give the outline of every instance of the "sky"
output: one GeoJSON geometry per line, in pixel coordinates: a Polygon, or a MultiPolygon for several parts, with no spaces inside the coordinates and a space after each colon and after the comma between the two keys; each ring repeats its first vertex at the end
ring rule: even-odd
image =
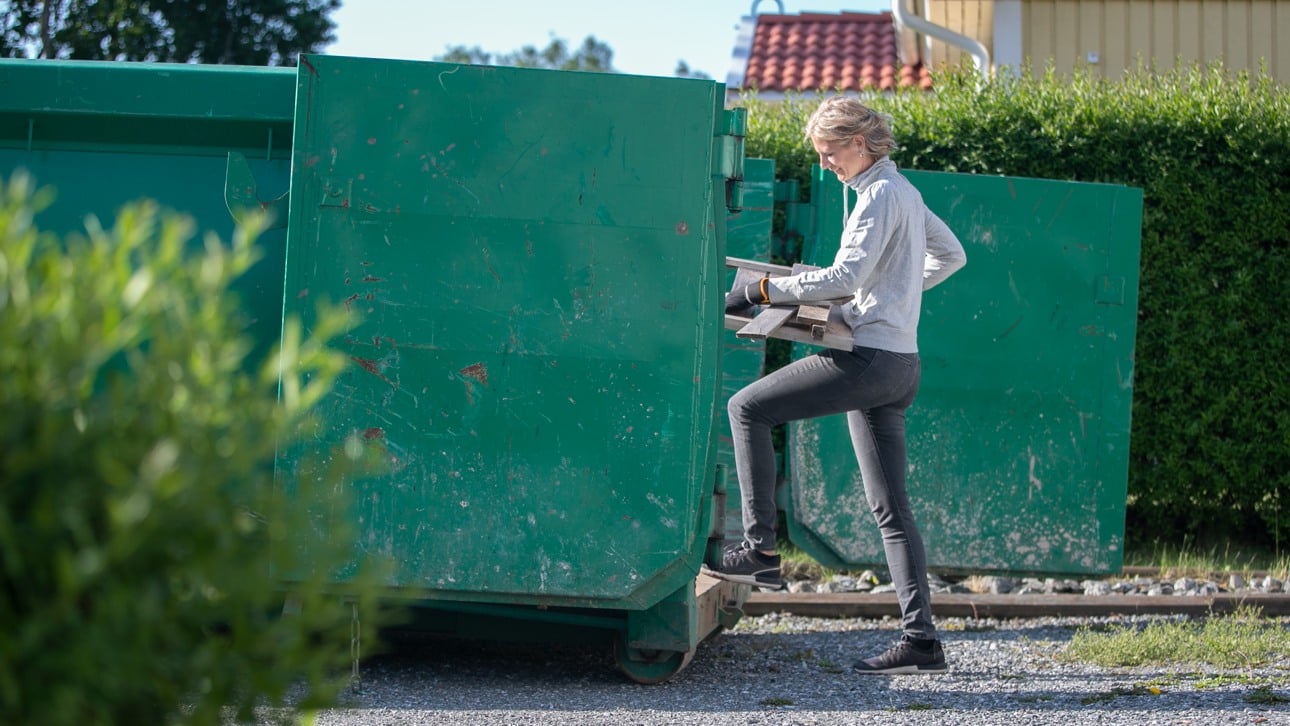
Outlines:
{"type": "Polygon", "coordinates": [[[860,11],[875,12],[891,9],[890,0],[639,0],[630,3],[616,0],[354,0],[344,0],[341,8],[332,15],[337,41],[324,49],[327,54],[410,60],[433,60],[451,46],[478,47],[492,55],[511,53],[529,45],[542,50],[556,37],[574,51],[589,34],[613,50],[613,68],[620,72],[639,75],[673,76],[679,60],[721,82],[726,80],[741,18],[752,13],[776,13],[782,4],[785,13],[860,11]]]}

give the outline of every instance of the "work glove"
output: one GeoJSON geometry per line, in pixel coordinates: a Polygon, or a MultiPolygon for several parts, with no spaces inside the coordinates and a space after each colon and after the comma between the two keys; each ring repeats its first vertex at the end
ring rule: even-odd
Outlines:
{"type": "Polygon", "coordinates": [[[768,302],[767,283],[767,277],[736,288],[727,293],[725,300],[725,313],[743,317],[747,317],[754,307],[768,302]]]}

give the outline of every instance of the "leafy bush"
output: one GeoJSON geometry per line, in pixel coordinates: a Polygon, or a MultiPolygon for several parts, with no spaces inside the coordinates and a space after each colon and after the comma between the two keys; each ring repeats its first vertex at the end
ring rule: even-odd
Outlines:
{"type": "MultiPolygon", "coordinates": [[[[344,506],[331,492],[352,457],[336,457],[342,464],[298,484],[300,494],[288,502],[273,485],[275,445],[291,441],[309,422],[308,413],[345,362],[325,345],[342,327],[343,315],[326,310],[314,335],[302,339],[298,326],[289,325],[278,356],[254,365],[245,358],[251,346],[229,284],[255,260],[258,222],[240,228],[230,247],[209,236],[198,254],[188,250],[193,222],[143,201],[122,209],[112,230],[88,223],[88,236],[58,240],[37,230],[32,219],[52,198],[19,174],[0,188],[0,411],[0,623],[0,723],[44,725],[210,723],[250,717],[258,705],[325,703],[335,695],[350,656],[352,605],[328,590],[328,558],[343,555],[344,531],[311,537],[306,511],[315,506],[344,506]],[[281,616],[288,579],[299,614],[281,616]]],[[[371,611],[371,589],[360,578],[347,593],[355,605],[371,611]]]]}
{"type": "MultiPolygon", "coordinates": [[[[1144,189],[1144,209],[1129,482],[1129,537],[1144,531],[1174,543],[1197,531],[1264,546],[1278,546],[1290,532],[1290,502],[1281,503],[1281,491],[1290,490],[1290,329],[1285,310],[1290,257],[1290,133],[1290,92],[1265,75],[1232,74],[1217,65],[1159,71],[1143,68],[1112,80],[1081,72],[1069,77],[1028,73],[983,84],[966,68],[936,76],[936,93],[906,91],[868,101],[892,117],[900,148],[892,157],[902,168],[1124,184],[1144,189]]],[[[775,158],[779,175],[796,177],[807,190],[813,151],[801,138],[804,121],[822,97],[804,95],[776,105],[749,98],[748,155],[775,158]]]]}

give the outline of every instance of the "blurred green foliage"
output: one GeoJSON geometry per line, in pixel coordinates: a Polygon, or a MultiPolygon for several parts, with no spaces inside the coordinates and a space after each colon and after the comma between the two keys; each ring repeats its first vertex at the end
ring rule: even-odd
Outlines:
{"type": "MultiPolygon", "coordinates": [[[[985,83],[967,66],[936,75],[934,93],[911,90],[866,99],[873,108],[890,115],[900,149],[891,156],[901,168],[1122,184],[1144,189],[1144,209],[1129,482],[1129,538],[1145,537],[1178,543],[1205,533],[1216,541],[1233,540],[1279,550],[1290,531],[1290,502],[1281,501],[1290,486],[1290,331],[1285,312],[1290,268],[1290,91],[1263,73],[1232,73],[1216,64],[1165,69],[1139,68],[1113,79],[1082,71],[1066,77],[1047,72],[1004,75],[985,83]]],[[[807,199],[814,153],[801,129],[824,95],[805,94],[774,103],[748,95],[740,103],[749,109],[747,155],[775,159],[778,179],[797,178],[807,199]]]]}
{"type": "Polygon", "coordinates": [[[228,285],[254,262],[261,217],[239,227],[230,246],[211,236],[192,246],[193,222],[145,201],[124,207],[109,231],[88,220],[87,234],[58,239],[37,229],[32,220],[53,198],[18,173],[0,191],[0,448],[0,723],[50,725],[220,723],[254,717],[258,707],[285,706],[279,714],[332,702],[350,672],[351,636],[374,633],[375,565],[338,593],[328,568],[348,557],[351,532],[314,532],[308,522],[312,508],[345,506],[341,477],[368,464],[360,449],[318,463],[287,499],[274,481],[274,452],[308,430],[311,406],[327,391],[346,361],[326,345],[346,324],[340,311],[324,310],[310,336],[288,320],[280,349],[264,361],[249,361],[245,321],[228,285]],[[282,615],[288,591],[294,614],[282,615]]]}

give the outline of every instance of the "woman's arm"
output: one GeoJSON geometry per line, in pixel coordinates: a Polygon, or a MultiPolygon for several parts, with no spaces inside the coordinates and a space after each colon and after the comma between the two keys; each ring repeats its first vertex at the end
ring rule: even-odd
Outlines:
{"type": "Polygon", "coordinates": [[[924,266],[923,289],[928,290],[943,281],[966,264],[966,254],[958,238],[940,218],[927,209],[925,216],[926,238],[926,252],[924,266]]]}

